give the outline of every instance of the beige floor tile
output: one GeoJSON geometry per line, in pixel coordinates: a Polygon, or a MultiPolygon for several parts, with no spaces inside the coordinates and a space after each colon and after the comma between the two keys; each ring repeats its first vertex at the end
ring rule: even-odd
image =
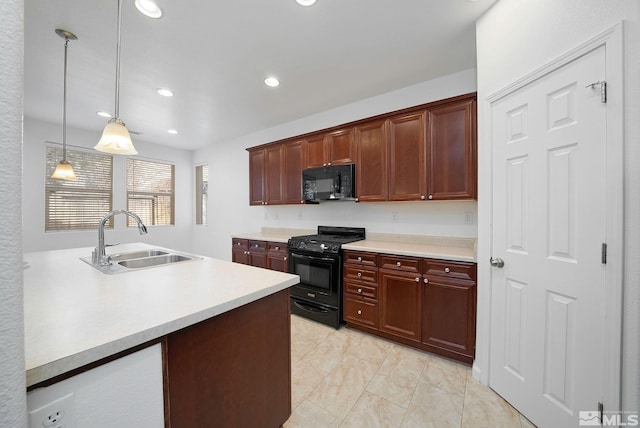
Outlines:
{"type": "Polygon", "coordinates": [[[411,428],[437,428],[454,427],[459,428],[461,423],[464,399],[463,395],[448,392],[444,389],[430,383],[420,381],[417,385],[412,399],[403,421],[402,427],[411,428]]]}
{"type": "Polygon", "coordinates": [[[292,358],[291,368],[292,376],[291,395],[292,393],[292,407],[294,408],[300,404],[308,395],[327,375],[327,373],[317,369],[312,365],[300,359],[292,358]]]}
{"type": "Polygon", "coordinates": [[[341,421],[329,412],[310,402],[305,400],[293,410],[291,417],[284,423],[284,428],[321,428],[325,427],[330,428],[338,427],[341,421]]]}
{"type": "Polygon", "coordinates": [[[349,342],[354,339],[348,335],[342,334],[329,334],[314,348],[313,352],[306,353],[303,360],[314,366],[318,369],[328,373],[332,371],[345,357],[349,348],[349,342]]]}
{"type": "Polygon", "coordinates": [[[448,392],[461,395],[464,394],[467,380],[470,374],[470,367],[438,357],[433,356],[423,371],[421,376],[421,380],[443,389],[448,392]]]}
{"type": "Polygon", "coordinates": [[[308,396],[307,399],[320,407],[329,411],[342,420],[347,415],[378,369],[377,365],[356,358],[352,356],[346,356],[320,383],[308,396]]]}
{"type": "Polygon", "coordinates": [[[429,359],[428,356],[407,350],[401,347],[396,346],[388,351],[387,356],[380,368],[366,389],[368,391],[386,399],[406,409],[408,407],[415,390],[416,385],[424,368],[428,363],[429,359]]]}
{"type": "Polygon", "coordinates": [[[361,333],[349,333],[350,340],[348,342],[348,347],[345,351],[350,355],[352,355],[360,359],[379,365],[384,361],[389,351],[393,348],[393,344],[384,340],[380,340],[372,336],[361,333]]]}
{"type": "Polygon", "coordinates": [[[405,413],[405,409],[383,398],[365,391],[360,397],[341,425],[340,428],[383,428],[400,427],[403,417],[405,413]]]}
{"type": "Polygon", "coordinates": [[[472,378],[470,378],[465,393],[462,423],[462,428],[477,428],[481,427],[502,428],[512,428],[521,426],[520,414],[510,405],[495,392],[472,378]]]}

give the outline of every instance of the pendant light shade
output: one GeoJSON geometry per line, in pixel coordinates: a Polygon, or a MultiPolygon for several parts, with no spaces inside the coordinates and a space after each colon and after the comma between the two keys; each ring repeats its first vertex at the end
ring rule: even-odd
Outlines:
{"type": "Polygon", "coordinates": [[[66,105],[67,83],[67,58],[68,40],[76,40],[77,38],[74,34],[66,30],[56,29],[55,32],[61,37],[65,39],[64,52],[64,74],[63,97],[63,159],[58,164],[54,172],[50,178],[66,180],[76,180],[77,178],[74,173],[72,166],[66,159],[66,105]]]}
{"type": "Polygon", "coordinates": [[[121,36],[122,6],[122,0],[118,0],[117,13],[117,38],[116,61],[115,107],[115,113],[112,119],[109,120],[102,133],[100,140],[94,148],[99,151],[108,153],[124,155],[134,155],[138,153],[133,144],[129,133],[124,122],[119,117],[119,99],[120,67],[121,36]]]}

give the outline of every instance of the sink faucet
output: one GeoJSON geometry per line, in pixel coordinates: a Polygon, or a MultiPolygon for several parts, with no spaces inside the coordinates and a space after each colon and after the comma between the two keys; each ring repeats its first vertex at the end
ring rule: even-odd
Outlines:
{"type": "Polygon", "coordinates": [[[98,227],[98,245],[94,250],[92,254],[92,261],[95,266],[106,266],[110,264],[109,257],[106,256],[104,238],[104,228],[107,221],[112,217],[118,214],[125,214],[133,218],[137,223],[137,225],[140,235],[148,233],[147,229],[137,214],[127,210],[113,210],[105,215],[101,220],[98,227]]]}

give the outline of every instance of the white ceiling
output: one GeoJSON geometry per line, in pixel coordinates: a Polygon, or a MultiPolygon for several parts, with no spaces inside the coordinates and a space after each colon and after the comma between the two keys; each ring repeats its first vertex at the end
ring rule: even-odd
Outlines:
{"type": "MultiPolygon", "coordinates": [[[[445,75],[475,67],[475,21],[497,0],[320,0],[312,7],[301,7],[293,0],[156,0],[165,13],[161,19],[146,18],[135,9],[133,0],[123,0],[120,115],[130,130],[141,132],[135,139],[187,149],[196,149],[349,103],[445,75]],[[262,80],[272,73],[280,79],[281,85],[275,89],[265,86],[262,80]],[[166,86],[176,93],[172,98],[161,97],[154,90],[166,86]],[[169,128],[178,129],[179,135],[167,134],[169,128]]],[[[67,122],[69,126],[95,131],[97,141],[107,120],[95,115],[100,109],[113,112],[115,84],[116,0],[25,0],[25,74],[24,102],[25,116],[57,123],[62,122],[62,99],[64,40],[53,32],[58,27],[73,32],[79,40],[69,42],[67,122]]],[[[61,135],[50,140],[61,141],[61,135]]]]}

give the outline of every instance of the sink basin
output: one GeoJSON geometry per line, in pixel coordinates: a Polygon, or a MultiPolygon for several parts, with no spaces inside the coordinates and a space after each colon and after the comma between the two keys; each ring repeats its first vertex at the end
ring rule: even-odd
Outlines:
{"type": "Polygon", "coordinates": [[[118,262],[123,260],[127,260],[164,255],[169,254],[165,251],[156,249],[149,250],[145,250],[125,253],[115,254],[110,256],[110,260],[113,262],[118,262]]]}
{"type": "Polygon", "coordinates": [[[141,269],[157,267],[183,262],[201,259],[203,257],[193,255],[175,252],[163,249],[149,249],[110,255],[109,260],[111,263],[105,266],[98,266],[93,263],[91,257],[82,257],[81,260],[85,262],[104,273],[109,274],[128,272],[141,269]]]}
{"type": "Polygon", "coordinates": [[[181,255],[164,253],[160,252],[163,255],[159,255],[134,259],[119,261],[118,264],[126,268],[132,269],[136,269],[155,266],[160,265],[180,262],[185,261],[192,260],[193,258],[181,255]]]}

